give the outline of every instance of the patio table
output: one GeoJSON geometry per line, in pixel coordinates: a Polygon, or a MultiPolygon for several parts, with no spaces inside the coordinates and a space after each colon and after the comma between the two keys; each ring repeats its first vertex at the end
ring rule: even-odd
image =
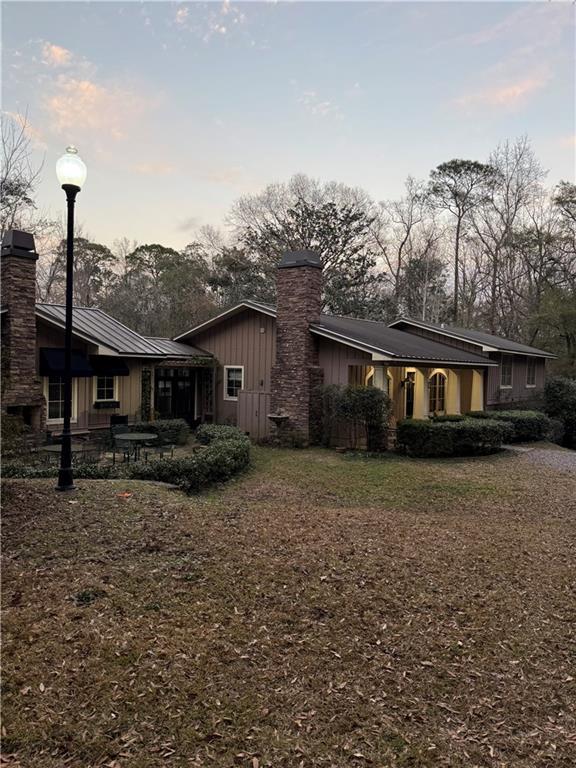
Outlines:
{"type": "Polygon", "coordinates": [[[115,441],[119,443],[134,443],[134,459],[137,460],[140,458],[140,451],[143,444],[150,442],[156,441],[158,437],[157,433],[134,432],[130,432],[126,433],[121,433],[114,436],[115,441]]]}

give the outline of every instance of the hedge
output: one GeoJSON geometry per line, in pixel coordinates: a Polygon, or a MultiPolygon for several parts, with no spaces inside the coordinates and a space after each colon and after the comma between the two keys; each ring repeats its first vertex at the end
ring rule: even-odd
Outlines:
{"type": "Polygon", "coordinates": [[[249,441],[249,438],[241,430],[234,426],[227,425],[203,424],[198,427],[195,432],[195,437],[198,442],[204,445],[208,445],[216,440],[236,439],[249,441]]]}
{"type": "Polygon", "coordinates": [[[441,457],[483,455],[494,453],[500,450],[503,443],[510,438],[513,429],[505,423],[492,420],[483,420],[463,419],[459,421],[441,421],[406,419],[398,424],[397,440],[399,449],[414,457],[441,457]]]}
{"type": "MultiPolygon", "coordinates": [[[[194,493],[209,485],[227,480],[247,467],[250,462],[250,441],[241,431],[233,427],[217,427],[209,425],[201,433],[205,446],[193,454],[181,458],[163,459],[154,459],[147,463],[140,463],[116,465],[83,463],[74,469],[75,478],[106,479],[136,479],[163,482],[176,485],[188,493],[194,493]]],[[[58,473],[57,467],[29,466],[14,463],[2,465],[3,477],[33,478],[56,477],[58,473]]]]}
{"type": "Polygon", "coordinates": [[[543,440],[547,439],[549,433],[552,425],[546,415],[540,412],[534,411],[510,410],[512,411],[474,411],[467,414],[470,417],[476,419],[488,419],[506,422],[512,425],[513,429],[513,433],[510,442],[525,442],[543,440]]]}
{"type": "Polygon", "coordinates": [[[563,435],[562,444],[570,448],[576,448],[576,380],[561,376],[550,377],[545,386],[545,411],[552,419],[561,421],[563,425],[563,435]]]}

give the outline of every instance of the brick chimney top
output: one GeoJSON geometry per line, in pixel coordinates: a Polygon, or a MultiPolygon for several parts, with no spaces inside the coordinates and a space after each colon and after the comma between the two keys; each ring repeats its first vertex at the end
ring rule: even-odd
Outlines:
{"type": "Polygon", "coordinates": [[[38,255],[35,249],[35,244],[33,235],[27,232],[12,229],[5,232],[2,241],[1,252],[2,256],[15,256],[34,260],[38,260],[38,255]]]}
{"type": "Polygon", "coordinates": [[[299,250],[297,251],[288,251],[284,253],[278,267],[279,269],[297,267],[314,267],[322,270],[322,264],[319,254],[311,250],[299,250]]]}

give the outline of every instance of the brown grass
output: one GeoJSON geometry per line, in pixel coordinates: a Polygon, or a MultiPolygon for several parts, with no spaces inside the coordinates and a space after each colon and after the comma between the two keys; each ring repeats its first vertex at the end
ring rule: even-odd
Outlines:
{"type": "Polygon", "coordinates": [[[575,674],[574,669],[576,476],[537,467],[520,455],[448,462],[350,458],[319,450],[298,452],[259,449],[254,471],[219,491],[191,499],[159,485],[114,481],[81,481],[74,496],[55,493],[52,481],[9,481],[4,488],[4,620],[3,733],[6,764],[25,768],[197,766],[297,767],[328,766],[573,767],[576,763],[575,674]]]}

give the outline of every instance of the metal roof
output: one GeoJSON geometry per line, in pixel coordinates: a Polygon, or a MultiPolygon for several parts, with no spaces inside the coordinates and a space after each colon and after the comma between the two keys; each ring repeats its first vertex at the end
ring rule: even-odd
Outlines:
{"type": "Polygon", "coordinates": [[[342,341],[346,340],[365,347],[369,350],[398,361],[406,361],[438,363],[443,362],[458,364],[493,365],[485,356],[478,355],[457,347],[452,347],[423,337],[393,329],[381,322],[334,316],[322,315],[319,323],[311,325],[311,332],[342,341]]]}
{"type": "MultiPolygon", "coordinates": [[[[165,353],[162,349],[151,341],[130,329],[101,310],[96,308],[73,307],[73,332],[78,335],[98,345],[106,347],[124,356],[153,357],[164,357],[165,353]]],[[[37,316],[62,328],[65,326],[65,305],[36,304],[36,312],[37,316]]]]}
{"type": "MultiPolygon", "coordinates": [[[[310,326],[311,332],[368,352],[379,354],[396,362],[413,362],[437,364],[442,362],[451,364],[493,366],[497,364],[486,357],[455,347],[432,341],[423,337],[390,328],[382,322],[327,315],[322,315],[319,322],[310,326]]],[[[247,309],[253,309],[276,318],[276,307],[247,299],[224,312],[177,337],[177,339],[191,338],[213,326],[247,309]]]]}
{"type": "Polygon", "coordinates": [[[553,358],[557,356],[540,349],[480,331],[442,324],[434,324],[408,318],[401,318],[390,325],[391,328],[405,324],[429,330],[478,345],[490,351],[500,351],[518,354],[538,356],[553,358]]]}
{"type": "Polygon", "coordinates": [[[172,357],[188,357],[193,356],[212,357],[212,354],[197,347],[171,340],[172,339],[161,337],[144,337],[149,341],[162,350],[163,353],[172,357]]]}

